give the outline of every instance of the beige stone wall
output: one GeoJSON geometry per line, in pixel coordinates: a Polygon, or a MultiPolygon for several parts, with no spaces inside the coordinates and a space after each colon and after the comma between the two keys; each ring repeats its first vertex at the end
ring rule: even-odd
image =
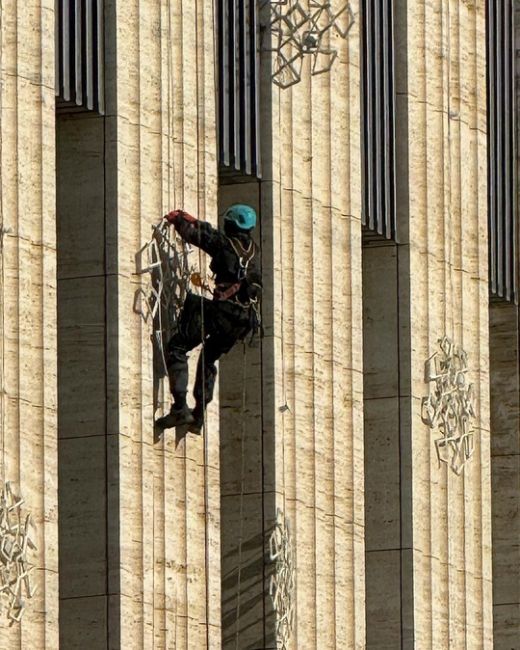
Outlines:
{"type": "Polygon", "coordinates": [[[408,109],[408,154],[409,230],[402,241],[409,251],[411,379],[410,384],[411,407],[410,448],[411,485],[402,486],[410,492],[410,535],[403,540],[403,545],[412,549],[413,581],[413,639],[416,648],[492,647],[489,398],[486,155],[485,3],[448,0],[441,3],[408,3],[406,19],[407,41],[407,75],[399,77],[400,92],[406,93],[408,109]],[[460,478],[437,462],[432,433],[421,421],[421,398],[428,393],[424,380],[424,362],[437,349],[437,339],[445,334],[467,351],[470,370],[468,377],[475,385],[476,452],[460,478]]]}
{"type": "Polygon", "coordinates": [[[364,252],[364,325],[367,524],[367,647],[372,648],[401,647],[439,648],[492,647],[488,306],[487,243],[486,93],[485,89],[484,4],[448,1],[440,3],[400,3],[396,5],[397,63],[397,194],[399,241],[398,247],[369,245],[364,252]],[[446,335],[468,352],[469,380],[475,387],[475,453],[460,477],[438,462],[434,442],[441,434],[422,423],[421,402],[430,390],[425,382],[425,361],[438,350],[438,339],[446,335]]]}
{"type": "MultiPolygon", "coordinates": [[[[297,584],[293,648],[365,648],[365,587],[359,35],[357,20],[330,73],[312,78],[307,60],[301,84],[281,91],[268,79],[268,56],[264,52],[264,178],[245,189],[221,189],[221,202],[241,197],[258,206],[265,282],[264,315],[266,337],[248,353],[247,440],[240,420],[242,355],[239,348],[230,356],[222,423],[227,425],[225,451],[220,449],[218,402],[212,404],[206,436],[176,442],[170,432],[159,445],[153,446],[154,393],[150,328],[133,311],[135,291],[149,288],[147,277],[136,275],[135,254],[150,237],[151,227],[170,208],[181,207],[215,223],[217,216],[217,187],[213,2],[110,0],[106,7],[107,51],[107,116],[78,127],[74,118],[60,127],[68,142],[61,164],[77,161],[74,129],[82,128],[81,146],[93,156],[92,168],[71,166],[64,178],[71,184],[81,178],[104,187],[103,203],[78,186],[75,204],[62,195],[62,207],[79,209],[85,221],[95,213],[95,227],[84,235],[93,257],[63,258],[64,313],[62,343],[72,356],[71,382],[82,379],[86,366],[94,372],[84,383],[104,412],[74,410],[64,411],[61,450],[69,464],[65,479],[74,484],[73,470],[83,457],[96,459],[78,478],[91,492],[78,491],[78,507],[87,512],[70,539],[62,540],[65,559],[73,563],[79,531],[106,527],[92,538],[103,562],[89,554],[88,579],[65,593],[74,647],[149,648],[199,648],[272,643],[273,617],[266,584],[265,542],[279,506],[289,518],[296,546],[297,584]],[[236,620],[236,585],[226,572],[236,570],[236,536],[251,543],[241,548],[244,567],[241,621],[236,620]],[[230,528],[223,531],[224,643],[221,638],[220,485],[230,528]],[[244,452],[251,465],[243,483],[235,477],[244,452]],[[77,633],[86,610],[96,636],[77,633]],[[221,453],[236,474],[219,474],[221,453]],[[85,356],[76,369],[75,335],[85,356]],[[85,603],[99,588],[102,598],[85,603]]],[[[400,449],[392,448],[401,470],[399,526],[391,528],[400,549],[399,567],[392,565],[392,590],[400,590],[398,644],[421,648],[492,647],[486,199],[484,1],[399,4],[401,57],[398,78],[399,128],[399,213],[402,227],[398,261],[391,246],[364,273],[395,272],[389,303],[401,347],[401,386],[391,384],[391,402],[409,416],[399,421],[382,400],[375,408],[375,428],[401,427],[400,449]],[[432,435],[421,420],[425,362],[445,333],[467,350],[476,403],[476,452],[460,478],[438,465],[432,435]]],[[[2,1],[2,63],[1,135],[3,248],[2,295],[2,439],[5,445],[6,477],[18,484],[37,523],[37,592],[20,627],[1,628],[0,647],[57,648],[56,287],[54,133],[54,3],[2,1]]],[[[374,584],[395,603],[380,571],[374,584]]],[[[167,408],[170,398],[164,387],[159,397],[167,408]]],[[[73,243],[81,254],[80,226],[73,243]]],[[[381,384],[373,394],[384,400],[381,384]]]]}
{"type": "MultiPolygon", "coordinates": [[[[213,405],[209,427],[204,437],[189,436],[177,445],[170,431],[161,445],[153,446],[152,348],[150,342],[150,328],[131,312],[135,290],[146,285],[146,279],[135,275],[135,254],[151,234],[150,227],[169,209],[180,206],[204,219],[216,220],[216,163],[214,86],[214,26],[213,3],[209,0],[187,2],[118,1],[114,2],[117,25],[115,60],[117,69],[116,92],[113,98],[113,134],[117,141],[117,240],[110,249],[114,279],[117,284],[116,305],[117,340],[109,334],[109,344],[118,348],[117,371],[119,422],[117,431],[119,444],[121,647],[198,648],[220,646],[220,600],[218,429],[213,405]]],[[[163,400],[168,409],[170,400],[166,390],[163,400]]]]}
{"type": "Polygon", "coordinates": [[[216,221],[216,150],[215,135],[213,9],[209,0],[191,3],[141,1],[107,2],[105,11],[107,115],[60,116],[58,128],[59,162],[58,166],[60,235],[60,458],[62,573],[62,646],[69,648],[220,648],[220,576],[218,406],[213,404],[205,437],[189,436],[177,444],[174,431],[168,431],[163,442],[153,445],[153,420],[170,406],[169,390],[161,384],[156,412],[151,342],[152,326],[133,312],[136,290],[150,291],[150,277],[136,274],[136,254],[151,237],[153,227],[170,208],[181,207],[209,221],[216,221]]]}
{"type": "Polygon", "coordinates": [[[25,499],[25,506],[35,519],[37,551],[31,555],[35,566],[34,581],[38,591],[27,607],[22,623],[9,628],[3,611],[0,620],[0,647],[56,648],[58,644],[58,587],[56,421],[56,294],[54,90],[54,2],[47,0],[29,2],[6,0],[1,3],[1,96],[0,129],[1,155],[1,218],[2,238],[0,290],[1,412],[2,479],[10,480],[25,499]]]}
{"type": "Polygon", "coordinates": [[[296,551],[297,585],[295,596],[295,624],[290,648],[363,648],[365,642],[361,290],[359,28],[357,21],[347,40],[334,42],[341,52],[330,74],[310,77],[310,60],[305,60],[302,82],[282,91],[270,79],[270,53],[262,54],[262,182],[222,184],[220,195],[221,209],[232,201],[250,202],[259,209],[264,283],[263,314],[265,338],[247,349],[245,410],[242,406],[243,351],[238,349],[222,362],[221,406],[222,468],[222,520],[234,524],[233,533],[223,529],[223,647],[275,647],[275,624],[269,590],[268,539],[279,507],[289,519],[296,551]],[[245,441],[239,416],[244,411],[245,441]]]}
{"type": "Polygon", "coordinates": [[[107,553],[109,530],[112,540],[118,526],[110,496],[118,487],[109,479],[107,468],[118,450],[107,444],[115,439],[107,437],[108,393],[106,367],[107,277],[105,273],[105,230],[107,214],[105,206],[109,188],[105,188],[105,121],[103,117],[90,113],[56,115],[56,190],[58,306],[58,476],[60,618],[60,648],[105,647],[109,632],[108,619],[113,601],[109,603],[107,584],[111,563],[107,553]]]}
{"type": "MultiPolygon", "coordinates": [[[[357,20],[347,39],[334,42],[340,53],[329,75],[310,77],[310,61],[305,61],[302,81],[286,91],[273,87],[272,104],[273,146],[270,176],[262,184],[272,187],[272,232],[262,238],[267,259],[272,258],[272,267],[264,268],[264,276],[273,289],[270,335],[274,351],[274,386],[275,476],[276,503],[289,518],[295,539],[297,571],[296,622],[292,648],[363,648],[365,643],[362,364],[360,120],[359,24],[357,20]],[[290,408],[281,414],[279,407],[287,403],[290,408]]],[[[358,2],[350,4],[358,18],[358,2]]]]}

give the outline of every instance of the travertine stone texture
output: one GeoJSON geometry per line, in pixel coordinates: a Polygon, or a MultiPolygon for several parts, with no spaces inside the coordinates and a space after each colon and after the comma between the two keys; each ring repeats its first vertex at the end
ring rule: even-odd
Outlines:
{"type": "Polygon", "coordinates": [[[1,480],[9,479],[24,496],[26,509],[32,513],[37,527],[36,540],[38,550],[31,555],[36,568],[32,578],[39,592],[29,602],[22,623],[8,627],[4,611],[0,616],[0,648],[58,648],[57,454],[56,447],[56,291],[54,83],[54,0],[4,0],[1,4],[0,68],[1,218],[0,332],[1,392],[0,445],[3,449],[1,460],[1,480]]]}
{"type": "MultiPolygon", "coordinates": [[[[150,326],[132,312],[135,290],[147,286],[147,278],[135,275],[135,254],[150,237],[152,225],[168,210],[179,207],[210,221],[217,220],[217,194],[214,57],[214,3],[210,0],[187,2],[140,0],[114,0],[111,4],[116,27],[110,56],[118,77],[110,81],[109,118],[115,156],[117,223],[113,242],[108,242],[109,273],[114,273],[113,331],[108,333],[108,348],[118,349],[108,373],[117,383],[118,428],[107,432],[118,436],[120,595],[120,648],[220,648],[220,578],[218,412],[216,401],[210,410],[209,425],[203,437],[190,436],[176,444],[172,431],[168,432],[163,443],[153,446],[154,404],[150,326]]],[[[169,408],[170,397],[164,389],[164,406],[169,408]]]]}
{"type": "MultiPolygon", "coordinates": [[[[295,626],[289,648],[365,648],[363,457],[361,299],[361,208],[358,28],[357,22],[346,41],[334,41],[341,52],[330,73],[310,78],[310,61],[305,61],[302,81],[290,89],[280,90],[270,80],[270,54],[264,52],[262,60],[262,182],[222,184],[219,198],[221,210],[232,201],[249,202],[259,210],[260,224],[256,232],[262,247],[264,293],[262,309],[265,337],[246,350],[246,394],[243,408],[243,351],[239,348],[222,361],[221,413],[223,624],[223,648],[275,648],[275,619],[268,591],[269,565],[267,544],[279,507],[289,519],[296,550],[297,586],[295,597],[295,626]]],[[[357,16],[358,3],[351,3],[357,16]]]]}
{"type": "MultiPolygon", "coordinates": [[[[360,122],[358,21],[345,41],[338,41],[339,55],[330,73],[310,79],[308,60],[302,82],[290,90],[273,92],[273,150],[272,179],[265,179],[273,187],[272,256],[273,315],[268,334],[272,337],[275,377],[274,419],[277,504],[290,519],[296,545],[297,578],[296,619],[292,648],[363,648],[365,644],[362,368],[360,122]],[[286,402],[290,410],[278,411],[286,402]]],[[[357,16],[359,3],[351,3],[357,16]]]]}
{"type": "Polygon", "coordinates": [[[291,410],[281,413],[275,409],[277,503],[289,518],[295,538],[297,563],[296,624],[292,647],[325,648],[364,647],[364,539],[361,300],[361,259],[358,32],[356,23],[330,74],[310,79],[308,65],[302,82],[291,90],[275,92],[273,99],[274,142],[273,161],[273,272],[274,302],[272,330],[275,364],[275,408],[287,404],[291,410]]]}
{"type": "Polygon", "coordinates": [[[490,471],[488,327],[486,132],[485,1],[465,2],[446,0],[442,2],[408,2],[405,15],[401,8],[398,32],[406,34],[406,68],[400,60],[398,75],[399,106],[407,105],[408,120],[398,120],[398,140],[406,136],[408,152],[404,174],[397,179],[404,197],[403,183],[407,183],[407,202],[399,203],[403,223],[400,286],[409,289],[409,333],[402,331],[411,351],[409,385],[404,374],[402,388],[410,399],[411,425],[401,444],[403,464],[412,481],[403,485],[409,496],[409,512],[405,512],[400,547],[412,549],[413,601],[404,594],[412,609],[405,617],[406,647],[433,648],[490,648],[492,644],[490,471]],[[476,452],[460,477],[437,463],[433,434],[421,420],[421,399],[429,390],[424,381],[424,363],[437,348],[437,340],[445,334],[467,351],[470,371],[468,378],[474,385],[476,452]]]}
{"type": "Polygon", "coordinates": [[[513,649],[520,638],[520,448],[519,421],[520,407],[518,306],[497,302],[491,304],[490,313],[491,426],[493,543],[493,589],[494,647],[499,650],[513,649]]]}

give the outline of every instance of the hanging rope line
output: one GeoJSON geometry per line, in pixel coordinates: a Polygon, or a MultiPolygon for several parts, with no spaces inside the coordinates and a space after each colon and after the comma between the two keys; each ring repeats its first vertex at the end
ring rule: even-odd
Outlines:
{"type": "MultiPolygon", "coordinates": [[[[176,329],[179,316],[187,293],[190,280],[200,291],[201,296],[209,287],[205,258],[199,247],[198,254],[198,272],[194,272],[194,265],[190,264],[189,254],[192,250],[178,237],[172,236],[170,227],[166,220],[154,227],[152,237],[137,254],[137,274],[151,274],[151,287],[148,294],[144,289],[139,289],[135,294],[134,309],[146,322],[153,321],[152,340],[156,350],[154,367],[161,377],[167,375],[164,347],[176,329]]],[[[175,94],[173,77],[171,4],[168,0],[168,191],[168,208],[184,204],[183,196],[177,201],[175,196],[172,204],[171,186],[176,187],[174,153],[172,149],[175,127],[173,100],[175,94]]],[[[210,568],[209,487],[209,428],[206,410],[206,382],[202,381],[204,465],[205,554],[205,579],[207,610],[207,638],[209,643],[209,574],[210,568]]],[[[241,531],[239,547],[239,587],[237,613],[237,622],[240,612],[240,586],[243,528],[243,501],[245,466],[245,390],[244,386],[241,420],[242,424],[241,519],[241,531]]],[[[195,69],[195,80],[198,116],[196,127],[198,146],[202,149],[204,124],[200,120],[204,89],[200,82],[200,66],[198,60],[195,69]]],[[[201,167],[201,156],[197,154],[197,215],[205,217],[202,190],[204,186],[204,171],[201,167]]],[[[204,376],[206,329],[204,303],[201,299],[201,332],[202,346],[200,351],[201,367],[204,376]]],[[[200,27],[201,15],[196,13],[195,52],[199,53],[200,27]]],[[[213,21],[216,25],[216,9],[213,1],[213,21]]],[[[246,354],[244,350],[244,377],[246,372],[246,354]]],[[[215,46],[215,30],[212,31],[215,46]]]]}
{"type": "MultiPolygon", "coordinates": [[[[208,470],[209,462],[209,430],[206,411],[206,384],[205,345],[206,338],[204,304],[204,298],[202,294],[200,303],[201,311],[201,331],[202,347],[200,353],[202,380],[202,407],[203,420],[202,425],[203,445],[204,483],[204,511],[205,573],[206,613],[206,641],[209,648],[209,599],[210,595],[209,582],[210,561],[209,554],[210,537],[209,530],[209,474],[208,470]]],[[[199,62],[197,59],[195,66],[196,96],[197,116],[196,123],[197,145],[197,216],[204,215],[202,201],[202,192],[205,182],[205,177],[201,179],[201,154],[204,150],[203,138],[201,136],[204,126],[201,122],[201,115],[204,115],[204,86],[200,84],[200,69],[199,62]],[[202,110],[200,99],[202,93],[202,110]]],[[[202,279],[201,286],[201,294],[207,285],[207,272],[205,260],[199,247],[199,270],[202,279]]],[[[195,47],[196,57],[199,57],[199,5],[196,3],[195,47]]],[[[204,34],[204,13],[201,14],[202,30],[204,34]]],[[[212,14],[215,10],[215,5],[212,1],[212,14]]]]}
{"type": "Polygon", "coordinates": [[[235,631],[235,650],[239,650],[239,640],[240,630],[239,626],[241,606],[241,586],[242,564],[242,551],[244,528],[244,505],[245,483],[245,448],[246,426],[245,418],[246,402],[246,388],[247,370],[246,366],[247,360],[247,349],[245,341],[243,341],[242,387],[241,422],[242,426],[241,435],[241,460],[240,483],[239,531],[238,544],[238,566],[237,581],[236,604],[235,631]]]}

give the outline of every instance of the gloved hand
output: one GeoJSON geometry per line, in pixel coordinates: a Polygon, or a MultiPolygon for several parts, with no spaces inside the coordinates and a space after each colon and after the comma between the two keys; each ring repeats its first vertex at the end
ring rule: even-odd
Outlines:
{"type": "Polygon", "coordinates": [[[183,216],[184,212],[181,210],[174,210],[165,215],[164,217],[170,224],[174,224],[178,218],[183,216]]]}
{"type": "Polygon", "coordinates": [[[182,210],[178,209],[167,214],[164,218],[171,224],[176,224],[177,220],[181,218],[190,223],[193,223],[197,221],[197,219],[188,213],[182,210]]]}

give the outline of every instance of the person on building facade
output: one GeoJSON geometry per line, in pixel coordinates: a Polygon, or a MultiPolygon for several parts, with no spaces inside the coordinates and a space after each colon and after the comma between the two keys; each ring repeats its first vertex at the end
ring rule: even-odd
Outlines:
{"type": "Polygon", "coordinates": [[[165,217],[185,241],[202,249],[211,257],[210,270],[214,273],[215,286],[212,300],[188,291],[179,319],[177,330],[167,345],[166,359],[173,402],[170,413],[156,421],[158,431],[173,427],[187,425],[189,431],[200,434],[203,426],[206,406],[212,401],[217,371],[215,363],[224,354],[230,351],[237,341],[244,339],[251,332],[259,328],[259,301],[262,286],[259,249],[251,237],[251,232],[256,225],[257,215],[252,207],[242,204],[236,204],[229,207],[224,214],[224,231],[215,228],[207,222],[199,220],[182,210],[172,211],[165,217]],[[203,342],[199,358],[194,388],[195,406],[193,410],[189,409],[186,399],[188,386],[188,352],[203,342]]]}

